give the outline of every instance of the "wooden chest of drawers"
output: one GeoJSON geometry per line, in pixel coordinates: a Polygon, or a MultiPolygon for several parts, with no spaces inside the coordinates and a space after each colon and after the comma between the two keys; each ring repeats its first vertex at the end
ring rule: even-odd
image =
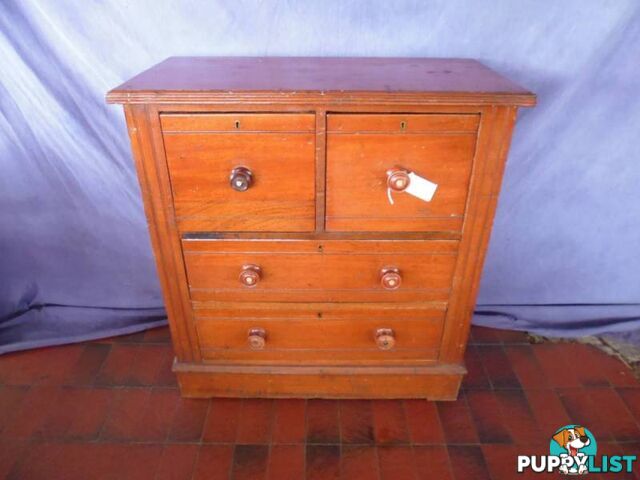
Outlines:
{"type": "Polygon", "coordinates": [[[176,353],[175,370],[184,396],[375,398],[455,399],[465,369],[462,359],[517,107],[535,105],[535,96],[472,60],[332,58],[202,58],[170,58],[108,93],[108,102],[123,103],[176,353]]]}

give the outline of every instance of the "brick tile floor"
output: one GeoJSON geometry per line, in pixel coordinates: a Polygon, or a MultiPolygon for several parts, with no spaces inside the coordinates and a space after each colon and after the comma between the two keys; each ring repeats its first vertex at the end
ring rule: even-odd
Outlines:
{"type": "MultiPolygon", "coordinates": [[[[466,358],[469,371],[457,402],[402,401],[248,400],[193,400],[180,398],[170,367],[172,356],[167,328],[82,344],[29,351],[0,357],[0,478],[15,480],[44,479],[84,480],[93,479],[177,480],[188,479],[424,479],[447,480],[530,478],[560,478],[555,475],[516,475],[515,466],[517,454],[547,454],[551,433],[564,424],[579,423],[588,427],[598,440],[599,451],[614,454],[640,454],[640,384],[626,365],[589,345],[561,343],[530,344],[525,334],[474,327],[466,358]]],[[[619,474],[600,478],[640,478],[637,464],[635,476],[619,474]]]]}

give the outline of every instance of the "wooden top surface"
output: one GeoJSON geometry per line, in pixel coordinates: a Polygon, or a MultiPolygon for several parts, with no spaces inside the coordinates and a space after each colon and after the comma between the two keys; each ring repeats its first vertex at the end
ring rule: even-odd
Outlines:
{"type": "Polygon", "coordinates": [[[107,101],[111,103],[200,103],[229,101],[262,101],[273,100],[290,103],[343,100],[364,101],[387,101],[462,103],[494,103],[530,106],[535,104],[535,95],[473,59],[412,58],[251,57],[171,57],[134,77],[108,93],[107,101]]]}

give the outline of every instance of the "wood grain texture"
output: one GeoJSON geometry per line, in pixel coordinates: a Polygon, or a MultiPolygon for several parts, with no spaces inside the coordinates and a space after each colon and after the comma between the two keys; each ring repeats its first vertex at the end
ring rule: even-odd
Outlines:
{"type": "Polygon", "coordinates": [[[375,241],[329,241],[319,242],[296,240],[267,241],[183,240],[183,247],[192,301],[224,301],[239,300],[252,301],[321,302],[360,301],[377,302],[442,301],[448,299],[451,280],[456,257],[457,242],[375,241]],[[382,269],[389,266],[398,267],[404,280],[398,290],[386,290],[381,286],[380,279],[382,269]],[[238,281],[243,265],[256,264],[262,269],[262,278],[255,287],[247,288],[238,281]]]}
{"type": "Polygon", "coordinates": [[[131,79],[107,94],[107,101],[115,103],[240,103],[297,103],[301,101],[320,105],[341,98],[349,102],[370,102],[378,99],[383,102],[426,103],[465,103],[469,104],[502,103],[517,105],[534,105],[535,97],[532,93],[508,80],[475,60],[461,59],[399,58],[261,57],[172,57],[131,79]]]}
{"type": "MultiPolygon", "coordinates": [[[[420,115],[414,120],[408,116],[372,115],[339,115],[338,125],[351,133],[327,133],[327,231],[418,231],[422,230],[459,231],[462,225],[475,146],[478,117],[471,115],[420,115]],[[433,199],[428,203],[404,192],[392,193],[394,204],[389,203],[387,191],[387,170],[399,167],[411,171],[438,185],[433,199]],[[400,131],[402,121],[406,125],[405,129],[413,129],[412,133],[400,131]]],[[[329,125],[334,121],[330,114],[329,125]]]]}
{"type": "Polygon", "coordinates": [[[455,399],[464,370],[462,361],[517,107],[535,104],[535,96],[474,61],[449,59],[315,59],[185,58],[168,60],[109,93],[108,101],[123,102],[177,357],[174,367],[184,396],[455,399]],[[427,203],[397,192],[390,206],[386,194],[386,170],[399,165],[440,185],[433,200],[427,203]],[[245,193],[230,189],[229,174],[236,166],[249,166],[256,180],[245,193]],[[399,268],[401,284],[397,290],[384,290],[380,275],[391,267],[399,268]],[[250,278],[259,280],[255,287],[240,284],[240,271],[252,263],[250,278]],[[247,346],[251,329],[254,349],[247,346]]]}
{"type": "Polygon", "coordinates": [[[126,106],[125,111],[132,149],[139,180],[159,277],[169,321],[173,344],[177,357],[181,361],[198,361],[201,357],[192,320],[192,313],[189,303],[189,296],[179,239],[171,206],[168,178],[160,134],[158,114],[153,109],[143,106],[126,106]]]}
{"type": "Polygon", "coordinates": [[[315,227],[315,137],[313,132],[282,132],[277,129],[300,127],[311,122],[312,129],[315,122],[315,115],[255,115],[222,118],[209,114],[206,119],[183,122],[183,116],[178,120],[171,115],[163,117],[163,123],[171,128],[222,128],[228,125],[233,130],[216,133],[212,130],[185,132],[180,130],[164,131],[164,142],[170,174],[176,220],[181,231],[205,230],[218,231],[313,231],[315,227]],[[241,192],[232,189],[229,183],[230,172],[239,165],[247,168],[253,173],[253,183],[248,190],[241,192]],[[234,130],[234,122],[243,120],[265,130],[258,132],[245,131],[241,133],[234,130]]]}
{"type": "Polygon", "coordinates": [[[516,117],[516,109],[512,107],[488,107],[484,114],[480,130],[479,143],[474,165],[474,174],[469,197],[467,212],[456,270],[454,276],[450,307],[447,313],[440,357],[442,362],[457,362],[462,361],[467,341],[474,308],[479,287],[481,274],[494,216],[512,132],[516,117]]]}
{"type": "Polygon", "coordinates": [[[365,319],[354,320],[349,318],[331,319],[299,320],[294,317],[281,319],[249,318],[237,318],[226,320],[198,319],[196,323],[203,359],[224,362],[259,364],[266,362],[290,363],[305,362],[324,364],[386,363],[407,360],[433,360],[437,358],[441,339],[443,315],[440,311],[440,318],[434,319],[406,318],[401,320],[389,318],[365,319]],[[395,334],[396,342],[395,348],[385,351],[378,349],[375,340],[375,331],[380,328],[391,328],[395,334]],[[247,335],[251,328],[262,328],[266,333],[265,349],[253,351],[248,344],[247,335]]]}
{"type": "Polygon", "coordinates": [[[319,366],[307,367],[249,366],[245,367],[239,366],[176,363],[174,367],[183,396],[194,398],[210,397],[305,398],[367,398],[374,399],[415,398],[433,400],[455,400],[465,369],[458,365],[437,365],[433,366],[415,365],[377,367],[341,367],[319,366]]]}

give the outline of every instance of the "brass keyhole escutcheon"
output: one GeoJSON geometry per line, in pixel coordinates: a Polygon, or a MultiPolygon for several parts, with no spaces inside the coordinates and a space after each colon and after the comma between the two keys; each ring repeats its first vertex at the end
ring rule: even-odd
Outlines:
{"type": "Polygon", "coordinates": [[[401,121],[400,124],[400,128],[402,131],[406,130],[407,124],[407,122],[405,121],[401,121]]]}

